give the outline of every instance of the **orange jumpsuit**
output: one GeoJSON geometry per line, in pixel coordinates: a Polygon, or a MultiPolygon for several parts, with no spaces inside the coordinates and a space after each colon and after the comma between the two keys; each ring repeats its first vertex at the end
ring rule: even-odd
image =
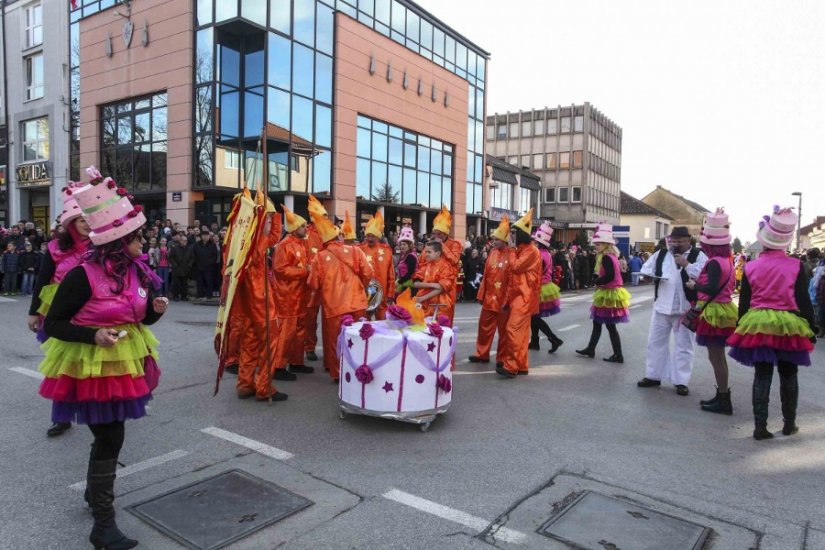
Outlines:
{"type": "MultiPolygon", "coordinates": [[[[303,319],[299,320],[298,333],[297,338],[303,342],[303,348],[305,352],[315,351],[317,343],[318,315],[320,307],[320,298],[310,291],[306,297],[305,306],[306,312],[303,319]]],[[[313,225],[309,225],[307,237],[305,241],[305,245],[307,249],[307,260],[310,265],[317,253],[323,249],[323,242],[317,230],[313,225]]]]}
{"type": "Polygon", "coordinates": [[[356,320],[364,316],[367,303],[365,287],[373,276],[373,271],[365,256],[358,248],[346,245],[335,239],[327,244],[325,249],[319,252],[313,261],[308,280],[310,288],[320,295],[323,314],[323,354],[324,366],[334,380],[339,378],[339,364],[337,354],[337,341],[340,329],[341,317],[348,314],[356,320]]]}
{"type": "Polygon", "coordinates": [[[358,245],[366,256],[374,272],[373,278],[377,280],[382,286],[384,293],[384,299],[375,312],[375,320],[386,320],[387,300],[393,298],[395,294],[395,272],[393,262],[393,253],[391,248],[387,245],[379,242],[372,246],[365,242],[358,245]]]}
{"type": "Polygon", "coordinates": [[[489,360],[493,339],[497,329],[499,336],[498,351],[500,355],[506,344],[506,325],[507,313],[501,310],[506,303],[509,278],[509,267],[510,256],[509,251],[506,247],[502,249],[491,248],[486,264],[482,280],[477,293],[477,300],[481,302],[482,308],[479,320],[475,355],[482,360],[489,360]]]}
{"type": "Polygon", "coordinates": [[[231,315],[239,318],[240,333],[233,336],[240,339],[239,373],[237,378],[236,389],[240,395],[254,391],[257,399],[264,399],[277,392],[270,381],[277,365],[274,361],[276,352],[278,335],[276,322],[275,291],[270,270],[267,265],[267,250],[279,242],[281,231],[281,216],[274,215],[272,220],[270,233],[260,236],[255,249],[250,251],[250,256],[247,268],[237,288],[231,315]],[[269,326],[269,350],[266,346],[266,331],[267,321],[269,326]]]}
{"type": "MultiPolygon", "coordinates": [[[[428,316],[433,314],[435,304],[443,304],[444,307],[438,307],[438,315],[444,314],[452,321],[454,316],[455,278],[455,272],[452,263],[443,256],[434,262],[428,262],[425,266],[422,273],[422,282],[433,283],[438,283],[442,288],[442,293],[422,303],[428,316]]],[[[424,295],[432,291],[426,287],[418,290],[419,295],[424,295]]]]}
{"type": "Polygon", "coordinates": [[[299,321],[306,316],[306,306],[309,292],[307,284],[309,265],[305,240],[290,234],[275,248],[273,259],[273,269],[275,281],[275,298],[278,306],[277,313],[278,335],[277,352],[274,364],[280,369],[287,363],[293,365],[303,365],[304,342],[296,337],[299,321]]]}
{"type": "MultiPolygon", "coordinates": [[[[454,305],[456,301],[456,287],[455,283],[458,271],[458,264],[461,259],[463,251],[463,244],[457,240],[450,238],[443,243],[441,258],[446,260],[453,269],[451,290],[450,293],[451,305],[448,316],[452,325],[454,319],[454,305]]],[[[422,254],[419,259],[418,268],[413,280],[422,281],[427,263],[426,254],[422,254]]]]}
{"type": "Polygon", "coordinates": [[[510,275],[507,293],[508,297],[508,307],[506,323],[506,345],[503,349],[500,345],[497,362],[501,362],[506,370],[513,374],[528,372],[528,347],[531,334],[530,327],[531,317],[539,312],[540,281],[542,264],[539,249],[532,244],[523,244],[510,251],[510,275]]]}

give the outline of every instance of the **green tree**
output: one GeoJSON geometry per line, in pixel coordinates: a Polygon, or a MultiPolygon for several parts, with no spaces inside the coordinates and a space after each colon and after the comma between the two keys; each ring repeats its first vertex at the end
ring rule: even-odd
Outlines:
{"type": "Polygon", "coordinates": [[[733,240],[732,247],[733,251],[735,254],[739,254],[743,250],[743,246],[739,238],[737,237],[733,240]]]}
{"type": "Polygon", "coordinates": [[[373,201],[389,203],[399,203],[399,192],[393,189],[389,182],[386,182],[374,190],[372,197],[373,201]]]}

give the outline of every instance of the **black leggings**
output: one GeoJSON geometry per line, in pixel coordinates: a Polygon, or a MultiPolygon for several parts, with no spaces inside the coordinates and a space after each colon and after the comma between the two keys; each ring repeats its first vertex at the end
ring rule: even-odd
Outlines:
{"type": "MultiPolygon", "coordinates": [[[[780,376],[790,376],[798,374],[798,366],[789,362],[779,361],[777,366],[777,370],[780,376]]],[[[772,378],[773,374],[773,363],[764,363],[758,362],[754,364],[756,376],[767,376],[772,378]]]]}
{"type": "Polygon", "coordinates": [[[125,433],[125,426],[123,421],[117,421],[106,424],[92,424],[88,426],[95,438],[91,448],[90,460],[108,460],[117,459],[124,441],[125,433]]]}
{"type": "MultiPolygon", "coordinates": [[[[610,339],[614,354],[621,356],[622,354],[621,340],[615,323],[604,323],[604,325],[607,329],[610,339]]],[[[589,348],[595,350],[601,336],[603,324],[593,320],[593,324],[589,346],[589,348]]]]}

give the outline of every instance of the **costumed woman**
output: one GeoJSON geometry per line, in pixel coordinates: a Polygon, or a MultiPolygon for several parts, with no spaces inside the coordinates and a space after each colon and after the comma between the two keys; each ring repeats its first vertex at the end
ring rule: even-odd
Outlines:
{"type": "Polygon", "coordinates": [[[781,209],[776,205],[772,216],[764,216],[757,233],[757,240],[764,248],[758,258],[745,264],[739,300],[739,318],[736,330],[726,341],[730,348],[729,355],[741,364],[754,367],[754,379],[752,389],[752,400],[755,428],[752,436],[757,440],[772,438],[773,434],[767,429],[770,392],[775,365],[779,374],[781,408],[784,422],[782,432],[785,436],[797,433],[796,416],[799,390],[797,376],[799,365],[810,366],[810,353],[816,340],[814,331],[815,323],[812,305],[807,289],[807,278],[799,260],[788,256],[785,252],[792,242],[798,219],[792,208],[781,209]]]}
{"type": "Polygon", "coordinates": [[[88,425],[94,437],[88,467],[86,500],[91,508],[95,523],[88,539],[96,549],[119,550],[132,548],[139,543],[127,537],[119,530],[115,522],[114,485],[119,454],[124,440],[126,419],[142,418],[160,375],[156,362],[158,342],[146,326],[155,323],[167,309],[168,299],[154,296],[162,281],[143,261],[140,231],[146,220],[140,206],[132,205],[125,189],[117,187],[110,177],[99,183],[73,193],[91,229],[90,238],[94,248],[84,263],[70,271],[60,284],[44,322],[44,331],[49,338],[43,346],[46,356],[39,369],[45,377],[40,388],[40,395],[53,401],[52,418],[54,422],[75,422],[88,425]]]}
{"type": "Polygon", "coordinates": [[[732,407],[730,391],[728,384],[728,368],[725,352],[726,339],[734,332],[738,318],[737,308],[732,302],[732,296],[735,284],[728,216],[723,209],[717,209],[715,213],[709,215],[705,218],[700,239],[701,249],[709,259],[705,264],[697,280],[686,283],[687,288],[698,290],[698,301],[696,306],[702,310],[696,331],[696,345],[707,347],[709,360],[713,368],[717,386],[715,398],[699,401],[703,411],[732,415],[732,407]]]}
{"type": "MultiPolygon", "coordinates": [[[[42,329],[42,321],[49,309],[59,284],[69,271],[81,264],[90,247],[89,235],[90,229],[73,194],[82,188],[82,184],[71,183],[62,190],[63,208],[60,218],[60,223],[64,230],[59,237],[48,242],[47,250],[42,259],[33,290],[28,319],[28,328],[37,334],[37,338],[42,344],[47,338],[42,329]]],[[[71,428],[71,422],[55,422],[47,431],[47,437],[59,436],[71,428]]],[[[93,166],[87,171],[93,179],[101,177],[93,166]]]]}
{"type": "Polygon", "coordinates": [[[413,277],[417,269],[418,263],[418,258],[415,251],[415,241],[412,226],[406,225],[401,229],[398,241],[398,248],[400,252],[400,257],[396,269],[396,294],[401,294],[405,289],[412,288],[413,282],[413,277]]]}
{"type": "Polygon", "coordinates": [[[614,354],[603,359],[608,362],[623,363],[621,341],[616,324],[629,322],[629,308],[631,296],[624,287],[618,259],[619,252],[615,245],[611,224],[599,224],[592,239],[596,249],[597,257],[594,272],[597,276],[595,283],[596,287],[591,308],[591,316],[593,323],[590,340],[586,348],[575,352],[593,359],[602,331],[602,325],[606,326],[614,354]]]}
{"type": "Polygon", "coordinates": [[[554,266],[552,256],[549,251],[551,246],[553,230],[549,222],[545,221],[536,231],[533,238],[540,252],[542,267],[539,313],[531,318],[531,337],[529,349],[540,350],[539,337],[539,331],[547,337],[551,344],[550,353],[554,353],[564,342],[554,334],[544,319],[560,312],[560,289],[552,280],[554,266]]]}

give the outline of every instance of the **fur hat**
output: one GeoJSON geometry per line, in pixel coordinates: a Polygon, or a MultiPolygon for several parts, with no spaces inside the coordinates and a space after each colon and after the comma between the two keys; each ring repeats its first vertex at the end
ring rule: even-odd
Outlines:
{"type": "Polygon", "coordinates": [[[794,208],[790,207],[780,209],[779,205],[775,205],[771,216],[763,216],[763,220],[759,222],[759,228],[756,235],[757,241],[766,248],[780,250],[786,250],[792,243],[798,220],[798,216],[793,212],[794,208]]]}
{"type": "Polygon", "coordinates": [[[549,221],[545,221],[537,228],[536,232],[533,237],[536,241],[540,243],[549,248],[551,245],[551,241],[554,229],[551,226],[549,221]]]}
{"type": "Polygon", "coordinates": [[[491,233],[491,237],[501,241],[508,242],[510,234],[510,224],[508,215],[503,215],[500,221],[499,225],[496,230],[491,233]]]}
{"type": "Polygon", "coordinates": [[[713,246],[730,244],[731,238],[729,228],[729,216],[724,212],[724,208],[717,208],[715,213],[709,214],[705,217],[700,238],[701,243],[713,246]]]}

